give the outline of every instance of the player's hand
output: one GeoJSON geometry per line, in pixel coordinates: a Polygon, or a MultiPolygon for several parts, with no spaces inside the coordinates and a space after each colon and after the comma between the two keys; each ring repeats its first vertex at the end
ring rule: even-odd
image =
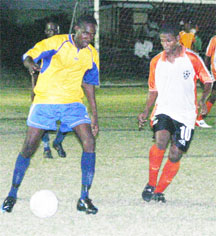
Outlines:
{"type": "Polygon", "coordinates": [[[94,137],[98,134],[99,130],[99,127],[97,119],[92,118],[91,129],[92,127],[92,132],[94,137]]]}
{"type": "Polygon", "coordinates": [[[140,113],[137,118],[138,119],[138,123],[139,131],[142,130],[142,129],[147,121],[147,119],[148,113],[146,112],[142,112],[144,113],[140,113]]]}
{"type": "Polygon", "coordinates": [[[40,71],[40,66],[39,65],[35,63],[31,63],[29,66],[29,72],[32,76],[33,75],[38,72],[40,71]]]}

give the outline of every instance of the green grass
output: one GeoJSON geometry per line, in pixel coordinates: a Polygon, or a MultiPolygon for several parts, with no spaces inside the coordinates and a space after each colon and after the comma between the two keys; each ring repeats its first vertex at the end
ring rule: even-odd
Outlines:
{"type": "MultiPolygon", "coordinates": [[[[142,190],[148,179],[148,155],[149,149],[153,142],[151,129],[147,126],[139,133],[137,125],[137,116],[143,109],[148,88],[106,88],[96,90],[99,118],[100,132],[97,138],[97,158],[96,173],[90,196],[99,209],[99,213],[94,216],[89,216],[76,211],[76,203],[80,193],[80,164],[81,148],[73,133],[68,134],[65,139],[63,145],[67,153],[67,158],[63,159],[58,157],[56,152],[52,150],[54,156],[53,160],[42,159],[43,149],[41,144],[32,160],[19,192],[19,198],[11,214],[0,214],[0,235],[9,236],[63,236],[141,236],[145,235],[156,236],[182,236],[186,235],[207,236],[215,236],[216,228],[216,184],[215,177],[216,155],[216,105],[206,119],[207,124],[213,125],[213,129],[204,129],[196,128],[194,137],[189,150],[183,157],[180,170],[173,182],[165,192],[167,200],[167,204],[144,203],[141,197],[142,190]],[[32,194],[39,189],[49,189],[55,192],[59,200],[59,209],[53,217],[41,220],[32,215],[29,208],[29,201],[32,194]]],[[[16,157],[22,146],[26,130],[26,118],[28,114],[30,103],[30,89],[8,88],[0,89],[0,144],[1,148],[0,157],[0,205],[8,193],[11,183],[12,174],[16,157]]],[[[55,138],[55,133],[51,131],[50,136],[51,141],[55,138]]],[[[200,96],[202,90],[198,90],[200,96]]]]}

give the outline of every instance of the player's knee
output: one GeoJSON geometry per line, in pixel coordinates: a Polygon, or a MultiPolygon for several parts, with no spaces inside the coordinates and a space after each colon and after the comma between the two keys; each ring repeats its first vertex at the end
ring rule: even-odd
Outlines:
{"type": "Polygon", "coordinates": [[[83,150],[86,152],[94,152],[95,150],[95,141],[94,137],[91,137],[84,139],[82,143],[83,147],[83,150]]]}
{"type": "Polygon", "coordinates": [[[169,160],[174,163],[175,163],[179,161],[180,161],[181,157],[182,157],[182,153],[177,150],[179,149],[173,149],[175,150],[171,149],[169,153],[169,160]]]}
{"type": "Polygon", "coordinates": [[[157,148],[159,148],[161,150],[165,150],[167,146],[168,145],[164,142],[162,141],[164,140],[159,141],[161,140],[157,141],[156,146],[157,144],[157,148]]]}
{"type": "Polygon", "coordinates": [[[27,157],[31,157],[34,154],[37,149],[39,142],[38,142],[35,140],[26,140],[23,146],[21,153],[23,156],[24,157],[29,158],[27,157]]]}

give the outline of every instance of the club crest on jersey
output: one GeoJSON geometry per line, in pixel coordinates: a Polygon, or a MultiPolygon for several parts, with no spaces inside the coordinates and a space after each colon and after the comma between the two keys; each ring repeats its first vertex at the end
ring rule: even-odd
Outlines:
{"type": "Polygon", "coordinates": [[[191,72],[187,70],[183,72],[183,76],[186,81],[190,76],[191,72]]]}

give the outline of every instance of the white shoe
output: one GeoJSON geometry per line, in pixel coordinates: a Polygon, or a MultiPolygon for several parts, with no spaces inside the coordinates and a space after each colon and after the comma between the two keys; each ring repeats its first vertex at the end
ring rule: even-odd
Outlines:
{"type": "Polygon", "coordinates": [[[195,125],[202,128],[212,128],[212,126],[210,126],[203,120],[196,120],[196,121],[195,125]]]}

